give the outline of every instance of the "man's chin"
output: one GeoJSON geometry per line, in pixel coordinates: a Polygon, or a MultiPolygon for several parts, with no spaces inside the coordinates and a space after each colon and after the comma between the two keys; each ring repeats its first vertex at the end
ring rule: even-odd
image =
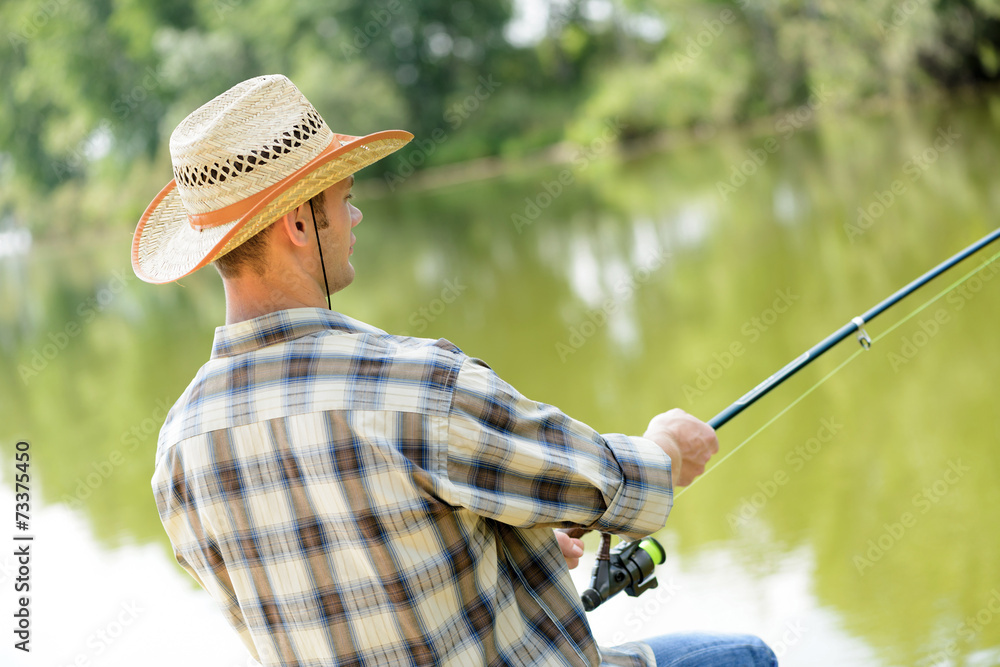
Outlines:
{"type": "Polygon", "coordinates": [[[343,290],[353,283],[355,276],[355,271],[353,266],[348,263],[345,271],[340,275],[335,283],[331,282],[330,287],[330,291],[331,295],[343,290]]]}

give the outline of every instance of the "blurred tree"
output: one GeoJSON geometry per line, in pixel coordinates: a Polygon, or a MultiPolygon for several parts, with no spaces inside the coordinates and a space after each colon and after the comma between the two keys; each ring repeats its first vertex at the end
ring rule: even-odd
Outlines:
{"type": "Polygon", "coordinates": [[[77,0],[9,0],[0,6],[0,22],[9,28],[0,46],[0,75],[7,85],[0,107],[0,206],[37,226],[55,230],[77,200],[92,198],[75,217],[77,226],[133,222],[138,204],[118,197],[101,205],[91,193],[154,190],[164,169],[166,136],[187,113],[232,85],[253,75],[282,72],[294,79],[338,130],[359,133],[392,126],[410,128],[422,141],[369,171],[369,176],[399,169],[403,160],[415,168],[489,155],[520,155],[566,139],[587,144],[614,118],[621,119],[624,140],[641,138],[665,129],[736,123],[800,105],[822,86],[842,108],[873,97],[905,98],[938,88],[995,81],[1000,70],[1000,0],[872,0],[863,4],[825,0],[548,0],[516,4],[433,0],[416,5],[402,0],[309,0],[289,5],[263,0],[77,0]],[[527,20],[530,36],[513,39],[509,30],[513,20],[527,20]],[[530,10],[536,25],[519,15],[530,10]]]}

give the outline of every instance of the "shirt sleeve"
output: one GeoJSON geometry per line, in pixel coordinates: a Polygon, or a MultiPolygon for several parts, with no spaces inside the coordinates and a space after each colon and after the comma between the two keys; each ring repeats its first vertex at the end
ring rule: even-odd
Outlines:
{"type": "Polygon", "coordinates": [[[673,503],[669,458],[659,447],[647,439],[616,434],[602,434],[548,405],[525,398],[478,359],[465,359],[456,380],[447,425],[446,476],[439,489],[445,501],[507,524],[522,527],[561,527],[580,526],[636,539],[661,529],[673,503]]]}

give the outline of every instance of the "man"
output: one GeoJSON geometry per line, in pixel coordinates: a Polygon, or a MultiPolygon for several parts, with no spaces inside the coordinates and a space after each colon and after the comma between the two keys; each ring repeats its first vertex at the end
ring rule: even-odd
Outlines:
{"type": "Polygon", "coordinates": [[[361,212],[350,203],[354,172],[402,147],[413,135],[393,130],[360,137],[333,134],[301,93],[283,76],[264,76],[244,82],[197,110],[180,124],[169,141],[175,178],[153,201],[137,227],[132,250],[135,273],[147,282],[171,282],[213,261],[224,279],[227,324],[217,329],[210,358],[171,410],[160,434],[152,483],[160,515],[179,562],[216,600],[254,658],[266,665],[518,665],[675,664],[775,664],[772,652],[756,638],[695,635],[662,638],[599,651],[568,573],[583,545],[552,528],[583,526],[637,539],[661,528],[672,504],[672,486],[689,484],[719,447],[710,427],[677,409],[654,417],[643,438],[601,434],[547,405],[532,402],[449,342],[396,337],[328,309],[328,295],[348,286],[355,276],[350,261],[361,212]]]}

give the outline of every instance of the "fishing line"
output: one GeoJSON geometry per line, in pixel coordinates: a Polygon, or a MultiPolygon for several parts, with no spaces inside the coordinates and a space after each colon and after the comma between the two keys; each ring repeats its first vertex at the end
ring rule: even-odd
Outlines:
{"type": "MultiPolygon", "coordinates": [[[[884,338],[944,296],[948,294],[1000,258],[999,252],[916,308],[873,340],[865,329],[866,324],[914,292],[996,241],[1000,240],[1000,227],[915,279],[835,331],[787,364],[709,420],[707,424],[716,430],[825,353],[855,332],[862,349],[857,350],[717,462],[690,485],[675,495],[679,497],[775,422],[876,342],[884,338]]],[[[653,572],[656,562],[662,563],[665,555],[660,545],[651,536],[639,541],[621,544],[609,553],[610,560],[596,559],[590,587],[581,597],[585,610],[589,611],[623,589],[633,597],[657,585],[653,572]]],[[[602,545],[610,543],[610,535],[602,532],[602,545]]]]}
{"type": "MultiPolygon", "coordinates": [[[[713,471],[723,464],[726,460],[781,417],[858,356],[867,350],[863,347],[858,349],[844,361],[808,389],[722,458],[711,468],[707,470],[691,484],[676,494],[674,498],[678,498],[713,471]]],[[[1000,251],[976,268],[960,278],[873,339],[872,343],[878,342],[944,296],[962,284],[1000,258],[1000,251]]]]}

